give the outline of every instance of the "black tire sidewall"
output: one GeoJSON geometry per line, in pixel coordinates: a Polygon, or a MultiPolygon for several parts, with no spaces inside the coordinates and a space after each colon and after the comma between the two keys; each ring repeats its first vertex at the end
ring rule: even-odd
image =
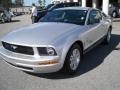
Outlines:
{"type": "Polygon", "coordinates": [[[113,18],[117,18],[117,12],[115,11],[113,11],[112,16],[113,18]],[[113,15],[115,12],[115,16],[113,15]]]}
{"type": "Polygon", "coordinates": [[[104,40],[104,44],[108,45],[110,43],[111,37],[111,29],[109,27],[109,29],[106,36],[104,40]],[[108,33],[110,33],[110,40],[109,41],[107,40],[108,36],[108,33]]]}
{"type": "Polygon", "coordinates": [[[81,47],[77,44],[76,44],[72,45],[72,46],[69,50],[66,57],[64,65],[64,72],[67,74],[73,74],[77,71],[81,61],[82,57],[82,52],[81,47]],[[76,70],[72,70],[70,66],[71,61],[70,63],[70,57],[74,49],[78,49],[80,53],[80,61],[78,67],[77,66],[76,70]]]}

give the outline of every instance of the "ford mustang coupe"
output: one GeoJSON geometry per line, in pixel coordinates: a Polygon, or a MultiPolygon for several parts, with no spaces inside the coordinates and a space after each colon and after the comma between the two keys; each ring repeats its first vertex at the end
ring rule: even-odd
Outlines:
{"type": "Polygon", "coordinates": [[[96,9],[85,7],[66,7],[68,8],[63,8],[57,9],[49,13],[39,21],[40,22],[26,27],[21,28],[10,33],[1,39],[2,46],[0,48],[0,56],[10,65],[21,70],[34,73],[46,73],[55,72],[61,70],[68,74],[72,74],[76,72],[77,71],[82,59],[82,56],[93,47],[102,42],[106,44],[110,42],[112,26],[112,22],[110,18],[102,12],[96,9]]]}

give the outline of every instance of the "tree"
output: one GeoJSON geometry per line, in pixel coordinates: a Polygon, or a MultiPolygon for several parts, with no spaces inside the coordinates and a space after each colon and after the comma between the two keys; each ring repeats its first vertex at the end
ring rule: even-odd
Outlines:
{"type": "Polygon", "coordinates": [[[40,6],[41,7],[45,7],[46,1],[47,0],[38,0],[38,2],[40,6]]]}
{"type": "Polygon", "coordinates": [[[15,2],[14,2],[17,7],[20,7],[24,5],[24,0],[15,0],[15,2]]]}
{"type": "Polygon", "coordinates": [[[10,6],[11,8],[12,3],[12,0],[0,0],[0,5],[5,8],[8,9],[10,6]]]}
{"type": "Polygon", "coordinates": [[[45,8],[46,2],[46,0],[43,0],[43,5],[45,8]]]}
{"type": "Polygon", "coordinates": [[[39,5],[42,7],[42,0],[38,0],[39,5]]]}

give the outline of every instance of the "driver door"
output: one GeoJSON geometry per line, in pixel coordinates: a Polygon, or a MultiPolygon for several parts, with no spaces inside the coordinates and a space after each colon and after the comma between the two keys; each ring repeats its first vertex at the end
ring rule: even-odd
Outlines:
{"type": "Polygon", "coordinates": [[[103,25],[101,22],[102,18],[102,17],[99,11],[97,10],[91,10],[88,17],[87,24],[87,29],[85,41],[85,48],[87,48],[94,44],[95,43],[100,39],[102,30],[103,28],[102,29],[103,25]]]}

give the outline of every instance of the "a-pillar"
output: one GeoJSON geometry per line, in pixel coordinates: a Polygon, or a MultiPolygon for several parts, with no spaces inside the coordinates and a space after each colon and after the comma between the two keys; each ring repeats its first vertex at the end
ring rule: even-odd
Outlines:
{"type": "Polygon", "coordinates": [[[82,7],[86,7],[86,0],[82,0],[82,7]]]}
{"type": "Polygon", "coordinates": [[[92,4],[93,8],[97,8],[98,6],[98,0],[92,0],[92,4]]]}
{"type": "Polygon", "coordinates": [[[108,15],[109,9],[109,0],[103,0],[102,7],[102,11],[106,14],[108,15]]]}

